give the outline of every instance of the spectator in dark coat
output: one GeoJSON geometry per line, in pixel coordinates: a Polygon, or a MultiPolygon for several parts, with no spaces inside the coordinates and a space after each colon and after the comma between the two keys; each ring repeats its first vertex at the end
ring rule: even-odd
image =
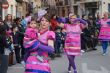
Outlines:
{"type": "Polygon", "coordinates": [[[21,19],[20,18],[16,18],[15,20],[15,24],[18,28],[19,32],[18,30],[19,36],[19,43],[21,47],[21,58],[23,59],[24,58],[25,50],[25,49],[23,45],[23,41],[25,29],[24,28],[22,24],[21,26],[21,19]]]}
{"type": "Polygon", "coordinates": [[[55,33],[56,36],[55,41],[55,53],[57,57],[60,57],[61,55],[61,48],[62,38],[61,40],[62,36],[61,29],[62,28],[58,27],[54,30],[56,30],[55,33]]]}
{"type": "Polygon", "coordinates": [[[15,25],[13,25],[12,28],[12,35],[13,43],[15,51],[15,52],[17,63],[20,63],[20,50],[19,41],[18,37],[19,39],[18,27],[15,25]]]}
{"type": "Polygon", "coordinates": [[[9,46],[6,40],[6,30],[4,25],[0,25],[0,73],[7,73],[8,65],[8,56],[9,55],[5,54],[5,48],[8,48],[9,46]]]}

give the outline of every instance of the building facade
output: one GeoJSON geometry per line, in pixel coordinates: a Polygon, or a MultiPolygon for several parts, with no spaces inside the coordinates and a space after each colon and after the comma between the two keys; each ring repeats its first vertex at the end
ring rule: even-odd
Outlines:
{"type": "Polygon", "coordinates": [[[56,4],[55,0],[47,0],[48,8],[49,13],[52,14],[56,14],[57,12],[56,8],[56,4]]]}
{"type": "Polygon", "coordinates": [[[80,17],[84,14],[89,15],[90,14],[94,16],[94,18],[97,13],[99,13],[102,17],[103,15],[103,13],[106,12],[110,12],[110,0],[56,0],[57,14],[57,15],[62,16],[66,16],[69,14],[67,13],[73,12],[75,14],[80,16],[80,17]]]}
{"type": "Polygon", "coordinates": [[[72,12],[74,13],[73,4],[74,4],[74,0],[56,0],[56,4],[57,14],[59,16],[63,16],[64,17],[68,16],[69,13],[72,12]]]}
{"type": "MultiPolygon", "coordinates": [[[[2,10],[2,19],[4,20],[6,15],[8,14],[12,14],[13,18],[17,17],[16,16],[16,1],[14,0],[8,0],[6,1],[10,4],[9,5],[8,9],[4,9],[2,8],[1,12],[2,10]]],[[[3,4],[3,1],[2,2],[3,4]]]]}
{"type": "Polygon", "coordinates": [[[25,17],[25,15],[29,12],[28,7],[29,1],[27,0],[16,0],[17,3],[16,8],[16,17],[21,17],[19,18],[25,17]]]}
{"type": "Polygon", "coordinates": [[[41,9],[41,0],[30,0],[29,2],[31,6],[31,10],[33,11],[30,11],[34,14],[36,14],[38,11],[39,10],[41,9]]]}

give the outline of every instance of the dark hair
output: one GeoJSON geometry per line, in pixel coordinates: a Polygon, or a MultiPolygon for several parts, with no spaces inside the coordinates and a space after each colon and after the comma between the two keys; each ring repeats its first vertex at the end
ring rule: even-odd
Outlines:
{"type": "Polygon", "coordinates": [[[82,20],[85,16],[87,15],[82,15],[82,20]]]}
{"type": "Polygon", "coordinates": [[[12,29],[13,32],[13,28],[14,29],[18,26],[14,24],[11,29],[12,29]]]}
{"type": "Polygon", "coordinates": [[[22,18],[17,17],[15,20],[16,21],[18,21],[22,18]]]}
{"type": "Polygon", "coordinates": [[[44,14],[46,15],[42,16],[50,22],[51,19],[49,15],[48,14],[44,14]]]}
{"type": "Polygon", "coordinates": [[[32,20],[30,21],[26,24],[30,24],[31,21],[35,21],[37,22],[33,16],[31,19],[32,20]]]}
{"type": "Polygon", "coordinates": [[[6,35],[6,29],[5,25],[0,25],[0,35],[6,35]]]}
{"type": "Polygon", "coordinates": [[[55,16],[57,15],[53,14],[52,13],[51,18],[52,20],[54,16],[55,16]]]}
{"type": "Polygon", "coordinates": [[[11,15],[11,23],[13,21],[12,14],[7,14],[7,16],[5,16],[5,21],[9,20],[8,19],[8,16],[11,15]]]}
{"type": "Polygon", "coordinates": [[[19,23],[17,22],[21,20],[22,19],[18,17],[14,20],[15,23],[19,23]]]}
{"type": "Polygon", "coordinates": [[[30,16],[30,13],[28,13],[24,16],[26,17],[30,16]]]}
{"type": "Polygon", "coordinates": [[[32,20],[27,23],[27,27],[30,27],[30,23],[33,21],[35,21],[37,24],[37,22],[33,16],[31,19],[32,20]]]}

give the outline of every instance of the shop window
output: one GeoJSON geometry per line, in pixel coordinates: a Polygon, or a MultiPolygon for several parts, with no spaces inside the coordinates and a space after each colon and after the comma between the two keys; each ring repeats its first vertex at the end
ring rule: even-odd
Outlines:
{"type": "Polygon", "coordinates": [[[65,5],[69,5],[68,0],[65,0],[65,5]]]}
{"type": "Polygon", "coordinates": [[[11,13],[13,16],[13,5],[11,5],[11,13]]]}
{"type": "Polygon", "coordinates": [[[108,4],[108,10],[110,13],[110,4],[108,4]]]}

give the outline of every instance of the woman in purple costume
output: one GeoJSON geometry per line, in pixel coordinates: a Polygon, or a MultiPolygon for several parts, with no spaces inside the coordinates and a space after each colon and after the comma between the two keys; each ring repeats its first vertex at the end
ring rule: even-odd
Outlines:
{"type": "Polygon", "coordinates": [[[37,25],[35,20],[32,20],[29,25],[27,29],[26,30],[24,40],[24,46],[26,49],[26,54],[24,60],[26,64],[25,67],[25,73],[50,73],[50,68],[48,62],[48,57],[47,57],[42,53],[52,53],[54,50],[52,47],[45,44],[41,44],[41,43],[38,39],[38,33],[37,35],[38,31],[37,29],[36,31],[36,25],[37,25]]]}
{"type": "Polygon", "coordinates": [[[69,17],[70,24],[62,24],[61,22],[60,26],[64,28],[65,28],[67,35],[66,34],[65,46],[64,51],[66,52],[69,62],[68,73],[71,73],[71,66],[73,68],[74,72],[75,73],[77,73],[77,71],[75,63],[75,56],[76,56],[80,55],[81,51],[81,50],[80,35],[82,31],[83,28],[87,27],[86,23],[87,24],[85,21],[78,18],[75,18],[77,17],[73,14],[71,13],[70,12],[69,17]]]}

